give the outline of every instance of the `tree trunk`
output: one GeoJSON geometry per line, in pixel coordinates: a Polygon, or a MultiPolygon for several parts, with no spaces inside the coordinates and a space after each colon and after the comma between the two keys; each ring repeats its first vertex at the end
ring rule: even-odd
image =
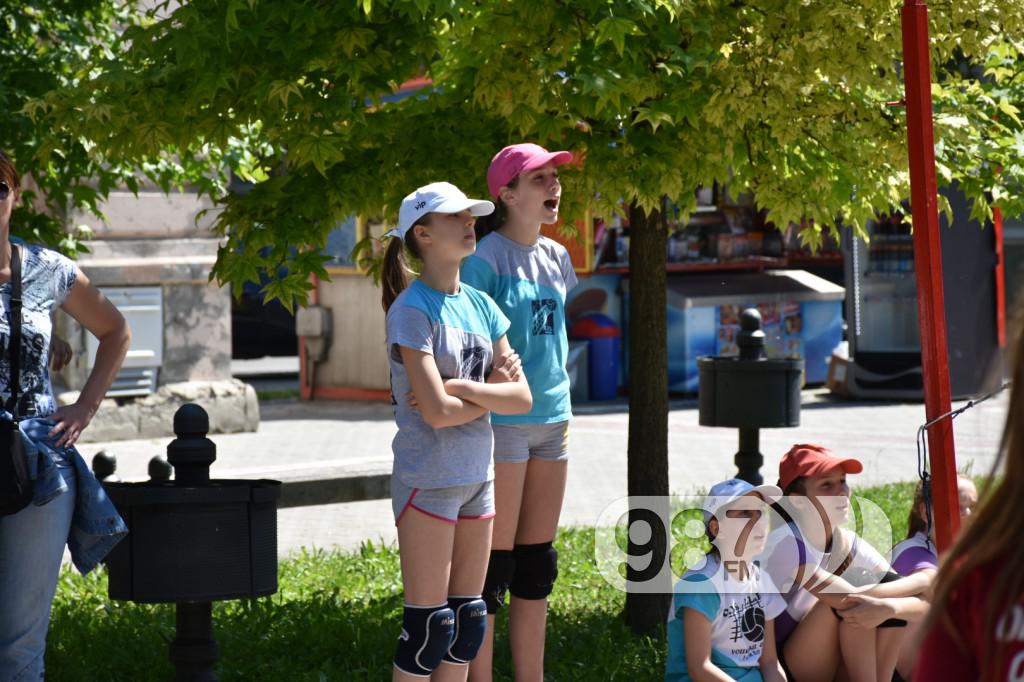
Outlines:
{"type": "MultiPolygon", "coordinates": [[[[667,231],[663,223],[663,212],[655,211],[647,214],[635,204],[630,207],[628,358],[629,367],[628,488],[628,496],[657,496],[661,499],[653,505],[650,500],[629,507],[630,530],[636,522],[640,531],[650,526],[643,518],[652,516],[645,509],[653,510],[667,522],[667,497],[669,493],[667,438],[668,400],[667,363],[666,265],[667,231]]],[[[645,589],[627,591],[625,612],[627,623],[635,634],[642,635],[656,634],[665,625],[672,586],[670,573],[658,571],[656,577],[643,583],[645,589]]],[[[669,558],[665,529],[653,527],[649,543],[635,543],[631,532],[627,553],[637,558],[640,571],[627,563],[627,581],[639,581],[646,556],[667,566],[669,558]]],[[[641,540],[647,535],[641,531],[641,540]]]]}

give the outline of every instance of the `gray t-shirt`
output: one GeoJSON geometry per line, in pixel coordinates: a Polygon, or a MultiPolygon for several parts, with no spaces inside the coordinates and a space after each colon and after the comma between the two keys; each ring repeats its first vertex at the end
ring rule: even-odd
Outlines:
{"type": "Polygon", "coordinates": [[[492,479],[493,436],[488,412],[467,424],[436,429],[427,424],[419,411],[410,407],[406,395],[412,388],[401,357],[399,345],[433,355],[442,379],[457,378],[483,382],[493,359],[493,343],[506,334],[510,323],[491,299],[470,286],[462,284],[459,293],[450,295],[435,290],[417,280],[396,299],[387,313],[387,335],[392,395],[398,431],[392,443],[394,458],[393,474],[407,486],[417,488],[434,488],[480,483],[492,479]]]}

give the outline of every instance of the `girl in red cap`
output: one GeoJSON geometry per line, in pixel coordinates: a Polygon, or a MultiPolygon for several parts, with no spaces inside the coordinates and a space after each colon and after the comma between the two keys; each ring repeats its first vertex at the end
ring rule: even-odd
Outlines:
{"type": "Polygon", "coordinates": [[[489,625],[487,638],[471,668],[470,678],[478,682],[492,679],[494,613],[504,604],[505,593],[510,591],[509,632],[517,680],[542,680],[547,602],[557,575],[557,553],[552,544],[557,528],[567,476],[568,424],[571,416],[570,383],[566,367],[568,344],[565,316],[565,296],[578,283],[567,250],[556,242],[540,235],[541,225],[557,222],[561,191],[557,167],[573,160],[569,151],[550,152],[535,144],[515,144],[496,153],[487,172],[488,187],[497,207],[493,214],[478,224],[479,243],[476,253],[463,261],[462,280],[490,295],[511,322],[507,339],[520,356],[533,398],[533,408],[527,415],[493,416],[496,508],[492,550],[484,590],[489,625]]]}
{"type": "Polygon", "coordinates": [[[849,520],[850,489],[845,478],[864,469],[857,459],[837,457],[822,445],[797,444],[781,459],[779,486],[785,495],[777,510],[787,524],[773,531],[765,569],[784,596],[787,606],[775,623],[780,660],[790,681],[833,679],[841,667],[850,680],[891,680],[908,620],[923,620],[928,604],[919,596],[927,587],[927,581],[920,576],[900,578],[876,549],[852,531],[841,526],[849,520]]]}
{"type": "Polygon", "coordinates": [[[1020,540],[1024,525],[1024,422],[1024,335],[1019,328],[1012,363],[1012,385],[1000,453],[993,475],[993,483],[983,496],[983,502],[941,564],[934,592],[933,607],[925,627],[928,633],[918,657],[914,673],[914,680],[1024,680],[1024,555],[1024,543],[1020,540]],[[1002,477],[994,478],[994,472],[1005,465],[1002,477]]]}

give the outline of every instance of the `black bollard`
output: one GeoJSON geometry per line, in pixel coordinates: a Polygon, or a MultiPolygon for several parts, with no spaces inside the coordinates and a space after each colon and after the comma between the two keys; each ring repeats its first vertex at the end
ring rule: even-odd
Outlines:
{"type": "MultiPolygon", "coordinates": [[[[170,643],[169,657],[176,670],[175,682],[216,682],[218,678],[214,669],[220,653],[213,635],[211,602],[180,602],[176,604],[176,638],[170,643]]],[[[175,470],[175,482],[179,485],[195,486],[210,482],[210,466],[216,459],[216,445],[206,437],[209,430],[208,414],[199,405],[185,404],[174,415],[174,430],[177,437],[167,447],[167,463],[175,470]]]]}
{"type": "Polygon", "coordinates": [[[148,464],[148,474],[151,480],[156,481],[169,481],[173,472],[173,468],[164,456],[159,454],[152,457],[148,464]]]}
{"type": "Polygon", "coordinates": [[[178,682],[207,682],[215,680],[219,651],[213,634],[212,601],[268,596],[277,590],[276,506],[281,485],[277,480],[211,479],[210,465],[216,460],[216,445],[208,438],[209,418],[201,407],[191,404],[181,407],[174,416],[175,439],[167,445],[167,460],[156,456],[149,461],[150,481],[105,485],[107,491],[132,532],[108,554],[108,593],[112,599],[151,603],[175,603],[176,612],[175,636],[168,649],[178,682]]]}
{"type": "Polygon", "coordinates": [[[121,479],[116,475],[117,463],[116,456],[105,450],[100,450],[94,456],[92,460],[91,467],[94,474],[99,481],[106,482],[117,482],[121,479]]]}

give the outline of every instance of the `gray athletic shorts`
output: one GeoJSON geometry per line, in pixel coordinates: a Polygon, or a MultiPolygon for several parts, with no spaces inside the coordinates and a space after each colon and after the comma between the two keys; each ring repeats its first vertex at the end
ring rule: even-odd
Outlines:
{"type": "Polygon", "coordinates": [[[427,515],[455,524],[461,519],[470,520],[492,518],[495,514],[493,479],[482,483],[430,489],[410,488],[393,476],[391,480],[392,503],[396,526],[403,515],[409,508],[413,508],[427,515]]]}
{"type": "Polygon", "coordinates": [[[568,459],[568,436],[569,420],[560,422],[544,424],[496,424],[492,425],[494,436],[494,461],[504,463],[526,463],[530,457],[551,461],[559,461],[568,459]]]}

